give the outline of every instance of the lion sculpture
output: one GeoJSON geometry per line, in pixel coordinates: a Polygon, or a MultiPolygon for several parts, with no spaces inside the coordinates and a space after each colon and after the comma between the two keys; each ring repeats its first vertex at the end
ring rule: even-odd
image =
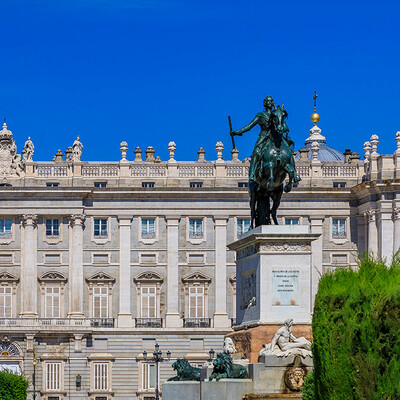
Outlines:
{"type": "Polygon", "coordinates": [[[233,379],[243,379],[248,378],[248,373],[246,368],[241,365],[235,364],[232,361],[229,355],[223,353],[219,353],[214,361],[213,366],[214,366],[213,371],[209,378],[210,382],[214,379],[217,381],[224,378],[233,379]]]}
{"type": "Polygon", "coordinates": [[[177,375],[168,379],[168,381],[200,381],[200,368],[193,367],[186,359],[178,359],[172,364],[172,368],[177,372],[177,375]]]}

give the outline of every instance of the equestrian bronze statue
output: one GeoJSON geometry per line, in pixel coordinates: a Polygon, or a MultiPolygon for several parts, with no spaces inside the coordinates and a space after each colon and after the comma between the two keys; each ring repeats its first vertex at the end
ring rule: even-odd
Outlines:
{"type": "Polygon", "coordinates": [[[292,184],[302,180],[296,173],[295,162],[293,154],[294,142],[290,139],[288,126],[285,121],[288,115],[283,106],[275,106],[271,96],[267,96],[264,100],[264,104],[265,110],[256,114],[253,120],[247,126],[235,131],[231,130],[230,134],[232,137],[236,135],[240,136],[257,125],[259,125],[261,129],[251,157],[249,173],[249,186],[251,217],[251,228],[267,224],[271,224],[271,217],[275,224],[278,224],[276,213],[279,206],[283,191],[290,192],[292,188],[292,184]],[[283,183],[288,175],[289,180],[284,187],[283,183]],[[272,208],[269,201],[272,200],[272,208]]]}

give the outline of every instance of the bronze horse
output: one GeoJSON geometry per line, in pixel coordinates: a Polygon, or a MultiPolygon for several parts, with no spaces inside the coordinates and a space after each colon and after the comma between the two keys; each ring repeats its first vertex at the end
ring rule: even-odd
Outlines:
{"type": "Polygon", "coordinates": [[[279,206],[283,191],[290,192],[292,188],[292,183],[302,180],[297,176],[293,154],[293,147],[288,143],[293,143],[288,137],[284,138],[284,133],[288,133],[289,130],[285,121],[288,114],[282,105],[275,108],[271,113],[271,117],[269,120],[269,133],[263,145],[262,158],[259,168],[256,175],[256,181],[250,181],[249,185],[251,216],[251,227],[262,225],[271,225],[271,216],[275,224],[278,224],[276,213],[279,206]],[[283,183],[287,175],[289,176],[289,181],[283,188],[283,183]],[[272,200],[272,209],[269,201],[272,200]]]}

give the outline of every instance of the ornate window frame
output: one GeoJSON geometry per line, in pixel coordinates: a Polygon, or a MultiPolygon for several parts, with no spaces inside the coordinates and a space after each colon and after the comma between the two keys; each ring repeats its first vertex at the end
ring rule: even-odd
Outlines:
{"type": "Polygon", "coordinates": [[[12,305],[11,318],[16,318],[17,316],[17,299],[16,292],[17,286],[20,280],[17,277],[10,273],[6,271],[2,271],[1,273],[0,271],[0,286],[12,287],[12,305]]]}
{"type": "Polygon", "coordinates": [[[102,396],[107,397],[107,400],[112,399],[114,395],[112,388],[112,368],[115,358],[112,354],[108,353],[93,353],[88,356],[88,360],[90,369],[90,389],[88,393],[90,400],[94,400],[98,396],[102,396]],[[108,372],[108,388],[105,390],[95,389],[95,364],[98,363],[107,364],[108,372]]]}
{"type": "Polygon", "coordinates": [[[46,400],[50,397],[55,396],[59,396],[60,400],[64,399],[64,396],[67,396],[67,392],[65,389],[65,364],[68,358],[64,354],[60,353],[44,353],[40,358],[42,366],[42,383],[41,398],[46,400]],[[60,363],[60,388],[56,390],[47,389],[47,376],[46,371],[47,365],[52,363],[60,363]]]}
{"type": "Polygon", "coordinates": [[[241,235],[239,238],[238,231],[238,220],[241,220],[248,219],[250,223],[251,221],[251,217],[249,216],[238,216],[234,217],[234,240],[237,240],[241,238],[241,235]]]}
{"type": "Polygon", "coordinates": [[[160,318],[161,312],[160,308],[161,288],[162,284],[164,280],[162,276],[157,273],[150,271],[146,271],[136,276],[133,280],[136,286],[136,293],[137,299],[136,303],[137,305],[137,309],[136,314],[138,318],[142,318],[141,309],[142,311],[142,306],[141,287],[156,287],[156,318],[160,318]]]}
{"type": "Polygon", "coordinates": [[[38,279],[40,285],[41,301],[41,318],[50,318],[46,317],[45,298],[46,294],[44,289],[49,286],[60,286],[60,318],[64,318],[65,314],[65,299],[64,295],[65,291],[65,286],[68,280],[65,275],[57,271],[51,271],[43,273],[38,279]]]}
{"type": "MultiPolygon", "coordinates": [[[[154,365],[156,369],[157,368],[157,364],[154,362],[149,361],[151,360],[144,360],[142,356],[142,355],[136,359],[138,359],[138,386],[137,395],[139,400],[142,400],[147,397],[151,397],[155,395],[155,388],[145,388],[144,385],[144,377],[145,373],[144,371],[145,365],[154,365]]],[[[159,387],[161,386],[160,375],[160,367],[161,363],[158,363],[158,372],[159,373],[155,375],[158,377],[158,381],[159,387]]]]}
{"type": "Polygon", "coordinates": [[[49,216],[45,216],[43,217],[42,230],[42,236],[43,242],[53,245],[57,244],[63,241],[63,229],[64,225],[63,218],[62,216],[54,215],[55,216],[51,215],[49,216]],[[46,220],[48,219],[58,219],[59,221],[59,234],[58,236],[50,237],[46,236],[46,220]]]}
{"type": "Polygon", "coordinates": [[[96,243],[99,244],[106,244],[106,243],[111,241],[111,236],[110,232],[111,228],[111,217],[103,216],[92,216],[90,217],[91,223],[91,241],[96,243]],[[107,220],[107,236],[101,237],[96,237],[94,234],[94,220],[96,219],[103,219],[107,220]]]}
{"type": "Polygon", "coordinates": [[[204,288],[204,318],[209,318],[209,301],[208,297],[209,287],[212,281],[212,278],[200,272],[195,272],[181,279],[183,287],[184,295],[184,318],[189,318],[189,287],[199,286],[204,288]]]}
{"type": "Polygon", "coordinates": [[[0,343],[0,363],[14,363],[19,365],[20,372],[24,370],[22,369],[24,359],[24,355],[22,351],[21,347],[18,343],[10,341],[7,336],[3,336],[3,338],[0,343]]]}
{"type": "Polygon", "coordinates": [[[105,318],[112,318],[112,296],[113,286],[116,281],[116,279],[110,275],[102,271],[100,271],[85,279],[88,285],[89,301],[89,318],[94,318],[93,313],[94,315],[93,304],[93,286],[104,286],[108,287],[108,316],[105,318]]]}
{"type": "Polygon", "coordinates": [[[331,216],[329,220],[329,233],[330,241],[340,245],[349,242],[350,238],[350,217],[346,216],[331,216]],[[333,234],[333,221],[336,219],[341,219],[345,220],[345,224],[346,234],[344,237],[334,237],[333,234]]]}
{"type": "Polygon", "coordinates": [[[197,245],[206,242],[207,238],[207,231],[206,227],[207,221],[207,217],[193,216],[187,216],[186,221],[186,241],[192,244],[197,245]],[[202,237],[196,238],[194,238],[190,237],[190,220],[202,220],[202,233],[203,233],[202,237]]]}
{"type": "Polygon", "coordinates": [[[0,245],[6,245],[11,243],[15,241],[15,224],[14,217],[5,215],[1,215],[0,219],[10,219],[11,221],[11,235],[8,237],[0,238],[0,245]]]}
{"type": "Polygon", "coordinates": [[[159,217],[151,216],[146,216],[144,215],[139,217],[138,222],[138,242],[140,242],[144,244],[149,245],[153,244],[159,241],[159,217]],[[142,235],[142,219],[155,219],[154,223],[155,237],[153,238],[143,238],[142,235]]]}

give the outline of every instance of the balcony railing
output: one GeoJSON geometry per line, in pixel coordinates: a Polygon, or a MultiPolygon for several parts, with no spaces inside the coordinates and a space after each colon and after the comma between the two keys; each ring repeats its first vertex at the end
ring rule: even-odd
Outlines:
{"type": "Polygon", "coordinates": [[[114,318],[92,318],[90,319],[91,325],[91,327],[114,327],[115,323],[114,320],[115,322],[114,318]]]}
{"type": "Polygon", "coordinates": [[[162,318],[136,318],[135,321],[135,326],[138,327],[143,327],[158,328],[162,327],[162,318]]]}
{"type": "Polygon", "coordinates": [[[18,327],[33,326],[37,327],[48,326],[69,326],[90,327],[90,320],[85,319],[71,318],[0,318],[0,326],[7,327],[18,327]]]}
{"type": "Polygon", "coordinates": [[[183,321],[185,327],[198,328],[196,327],[203,328],[207,328],[211,326],[211,319],[209,318],[185,318],[183,321]]]}

